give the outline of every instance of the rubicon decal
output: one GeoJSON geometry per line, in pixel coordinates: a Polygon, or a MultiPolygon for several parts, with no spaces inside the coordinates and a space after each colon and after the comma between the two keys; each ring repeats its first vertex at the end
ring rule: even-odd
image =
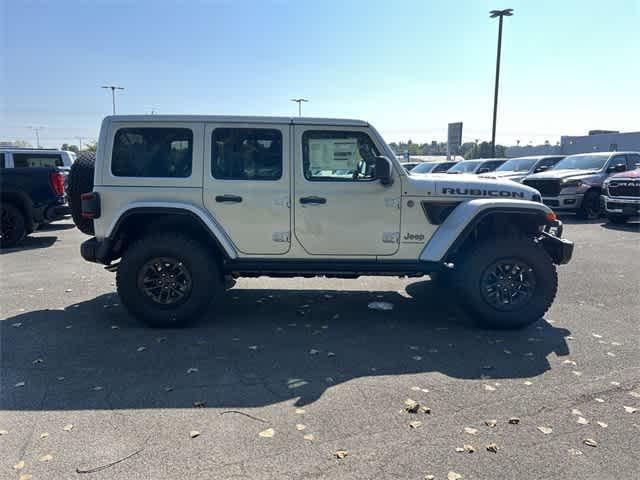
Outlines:
{"type": "Polygon", "coordinates": [[[467,188],[458,188],[444,187],[442,190],[442,194],[448,195],[469,196],[501,197],[516,198],[525,198],[525,194],[522,192],[515,192],[503,190],[491,190],[467,188]]]}

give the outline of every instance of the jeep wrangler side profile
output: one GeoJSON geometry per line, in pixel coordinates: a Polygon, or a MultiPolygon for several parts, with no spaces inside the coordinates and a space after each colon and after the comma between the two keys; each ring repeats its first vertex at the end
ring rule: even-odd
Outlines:
{"type": "Polygon", "coordinates": [[[73,216],[80,229],[94,236],[81,245],[81,255],[88,261],[101,263],[117,273],[117,289],[123,305],[136,317],[152,326],[179,326],[203,313],[223,290],[228,278],[267,276],[275,277],[316,276],[355,278],[362,275],[413,276],[433,275],[458,292],[477,320],[487,327],[521,328],[545,315],[557,292],[556,266],[570,261],[574,244],[562,238],[562,226],[534,189],[514,182],[464,175],[408,175],[377,131],[365,121],[339,119],[154,115],[105,117],[102,125],[94,164],[79,157],[70,175],[72,202],[82,214],[73,216]]]}

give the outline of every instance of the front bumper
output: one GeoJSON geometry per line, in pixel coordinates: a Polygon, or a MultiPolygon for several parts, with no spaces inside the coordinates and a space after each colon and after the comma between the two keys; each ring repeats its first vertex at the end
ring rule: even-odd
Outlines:
{"type": "Polygon", "coordinates": [[[569,263],[572,257],[574,247],[574,243],[568,239],[561,238],[563,231],[563,226],[561,221],[555,220],[548,225],[542,230],[541,235],[540,242],[552,259],[555,264],[560,265],[569,263]]]}
{"type": "Polygon", "coordinates": [[[584,195],[585,194],[579,193],[575,193],[571,194],[561,194],[555,197],[550,197],[542,196],[542,202],[546,205],[557,211],[568,210],[576,210],[580,208],[584,195]]]}
{"type": "Polygon", "coordinates": [[[98,263],[106,265],[109,265],[111,261],[111,243],[110,239],[106,238],[102,240],[98,240],[97,238],[93,237],[82,243],[80,249],[82,258],[89,262],[98,263]]]}
{"type": "Polygon", "coordinates": [[[602,195],[603,207],[606,213],[615,215],[634,216],[640,216],[640,199],[632,199],[609,197],[605,195],[602,195]]]}

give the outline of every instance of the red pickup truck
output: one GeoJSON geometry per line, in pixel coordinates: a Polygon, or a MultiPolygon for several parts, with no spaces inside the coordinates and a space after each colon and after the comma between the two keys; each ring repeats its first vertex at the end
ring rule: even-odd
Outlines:
{"type": "Polygon", "coordinates": [[[624,172],[611,176],[604,182],[602,192],[602,198],[604,210],[607,217],[612,223],[622,224],[631,218],[640,216],[640,168],[624,172]]]}

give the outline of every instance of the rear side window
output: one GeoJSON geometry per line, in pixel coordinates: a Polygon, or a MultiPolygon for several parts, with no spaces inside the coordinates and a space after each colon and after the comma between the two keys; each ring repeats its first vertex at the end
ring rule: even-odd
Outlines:
{"type": "Polygon", "coordinates": [[[125,177],[163,177],[183,178],[191,176],[193,148],[193,131],[186,128],[122,128],[117,130],[114,140],[111,168],[113,175],[125,177]]]}
{"type": "Polygon", "coordinates": [[[217,128],[212,132],[211,147],[211,164],[212,176],[217,179],[232,180],[277,180],[281,178],[283,166],[283,155],[282,134],[280,130],[260,128],[217,128]]]}
{"type": "Polygon", "coordinates": [[[448,162],[437,165],[433,170],[432,173],[440,173],[445,172],[451,168],[454,164],[455,163],[448,162]]]}
{"type": "Polygon", "coordinates": [[[28,168],[51,167],[63,167],[63,162],[61,156],[57,154],[24,153],[13,153],[14,168],[28,168]]]}

